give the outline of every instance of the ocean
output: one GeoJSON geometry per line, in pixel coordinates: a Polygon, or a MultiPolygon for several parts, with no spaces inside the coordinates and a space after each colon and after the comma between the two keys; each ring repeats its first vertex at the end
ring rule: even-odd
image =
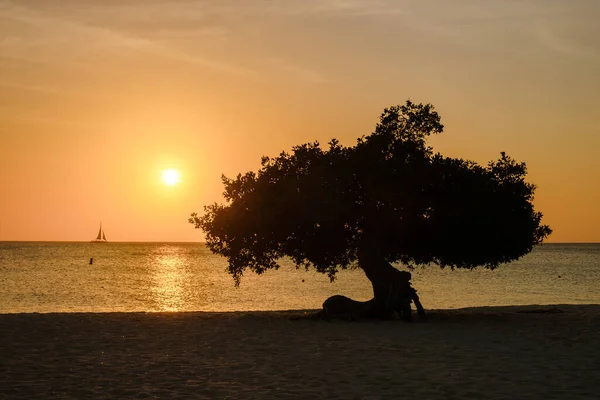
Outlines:
{"type": "MultiPolygon", "coordinates": [[[[291,262],[283,260],[280,270],[266,272],[260,276],[247,271],[238,289],[226,271],[226,259],[212,254],[202,243],[104,243],[100,244],[77,242],[0,242],[0,313],[99,312],[231,311],[317,309],[328,296],[342,294],[357,300],[367,300],[372,297],[371,285],[360,269],[341,271],[333,284],[326,276],[312,271],[296,270],[291,262]]],[[[448,309],[483,306],[541,304],[600,304],[600,244],[543,244],[516,262],[504,265],[493,271],[483,269],[450,271],[431,266],[412,270],[412,281],[426,309],[448,309]]]]}

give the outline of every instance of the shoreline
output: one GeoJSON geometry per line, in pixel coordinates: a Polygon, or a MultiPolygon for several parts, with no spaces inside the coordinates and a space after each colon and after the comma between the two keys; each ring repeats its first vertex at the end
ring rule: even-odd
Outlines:
{"type": "MultiPolygon", "coordinates": [[[[205,317],[229,317],[253,315],[277,318],[296,318],[316,313],[322,309],[285,309],[283,310],[246,310],[224,311],[109,311],[84,311],[12,312],[0,312],[0,324],[4,323],[2,319],[7,316],[52,316],[85,315],[89,316],[132,315],[171,315],[205,317]]],[[[583,309],[589,308],[593,309],[597,307],[600,314],[600,304],[584,304],[561,303],[557,304],[500,305],[460,307],[459,308],[425,309],[428,316],[434,315],[471,314],[495,314],[528,313],[561,313],[567,310],[582,308],[583,309]]],[[[375,320],[365,319],[357,322],[386,322],[375,320]]],[[[411,304],[413,315],[418,323],[414,305],[411,304]]],[[[399,320],[398,316],[393,320],[399,320]]]]}
{"type": "Polygon", "coordinates": [[[597,356],[600,345],[600,305],[548,305],[481,307],[428,311],[428,320],[412,322],[367,320],[355,322],[314,320],[301,318],[317,310],[206,312],[17,313],[0,315],[0,398],[20,399],[39,398],[170,398],[281,398],[374,399],[418,396],[425,399],[500,398],[591,399],[600,391],[600,362],[597,356]]]}

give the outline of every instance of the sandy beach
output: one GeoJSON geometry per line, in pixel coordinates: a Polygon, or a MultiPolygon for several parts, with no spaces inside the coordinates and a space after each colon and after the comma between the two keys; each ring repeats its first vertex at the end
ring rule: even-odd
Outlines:
{"type": "Polygon", "coordinates": [[[481,308],[430,311],[427,321],[405,323],[398,320],[346,322],[302,319],[304,311],[213,313],[0,314],[0,399],[128,399],[190,399],[194,398],[239,399],[292,398],[335,399],[596,399],[600,394],[600,305],[556,305],[481,308]]]}

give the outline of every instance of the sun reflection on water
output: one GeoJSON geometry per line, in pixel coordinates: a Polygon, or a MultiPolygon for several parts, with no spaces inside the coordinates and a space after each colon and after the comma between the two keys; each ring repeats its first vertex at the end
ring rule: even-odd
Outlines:
{"type": "Polygon", "coordinates": [[[184,251],[181,247],[167,245],[157,249],[152,256],[153,259],[151,263],[153,267],[151,274],[153,285],[151,289],[153,299],[157,306],[157,311],[181,311],[185,305],[185,290],[184,286],[189,277],[186,268],[188,260],[184,251]]]}

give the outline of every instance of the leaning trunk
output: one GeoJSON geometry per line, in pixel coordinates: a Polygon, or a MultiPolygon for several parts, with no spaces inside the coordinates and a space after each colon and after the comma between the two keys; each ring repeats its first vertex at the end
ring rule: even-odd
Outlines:
{"type": "Polygon", "coordinates": [[[374,296],[371,300],[364,302],[355,301],[343,296],[332,296],[323,303],[323,310],[325,318],[342,318],[351,320],[361,318],[390,318],[397,312],[404,320],[411,321],[411,302],[415,303],[419,316],[423,317],[425,314],[415,290],[410,285],[411,273],[397,270],[381,256],[378,252],[370,250],[359,251],[359,264],[372,284],[374,296]]]}
{"type": "Polygon", "coordinates": [[[405,320],[411,320],[411,314],[410,304],[413,297],[414,290],[410,285],[411,274],[409,272],[401,271],[395,268],[381,256],[374,251],[361,251],[359,257],[359,266],[363,269],[373,288],[374,297],[369,302],[369,311],[372,317],[387,318],[391,317],[395,311],[405,320]]]}

